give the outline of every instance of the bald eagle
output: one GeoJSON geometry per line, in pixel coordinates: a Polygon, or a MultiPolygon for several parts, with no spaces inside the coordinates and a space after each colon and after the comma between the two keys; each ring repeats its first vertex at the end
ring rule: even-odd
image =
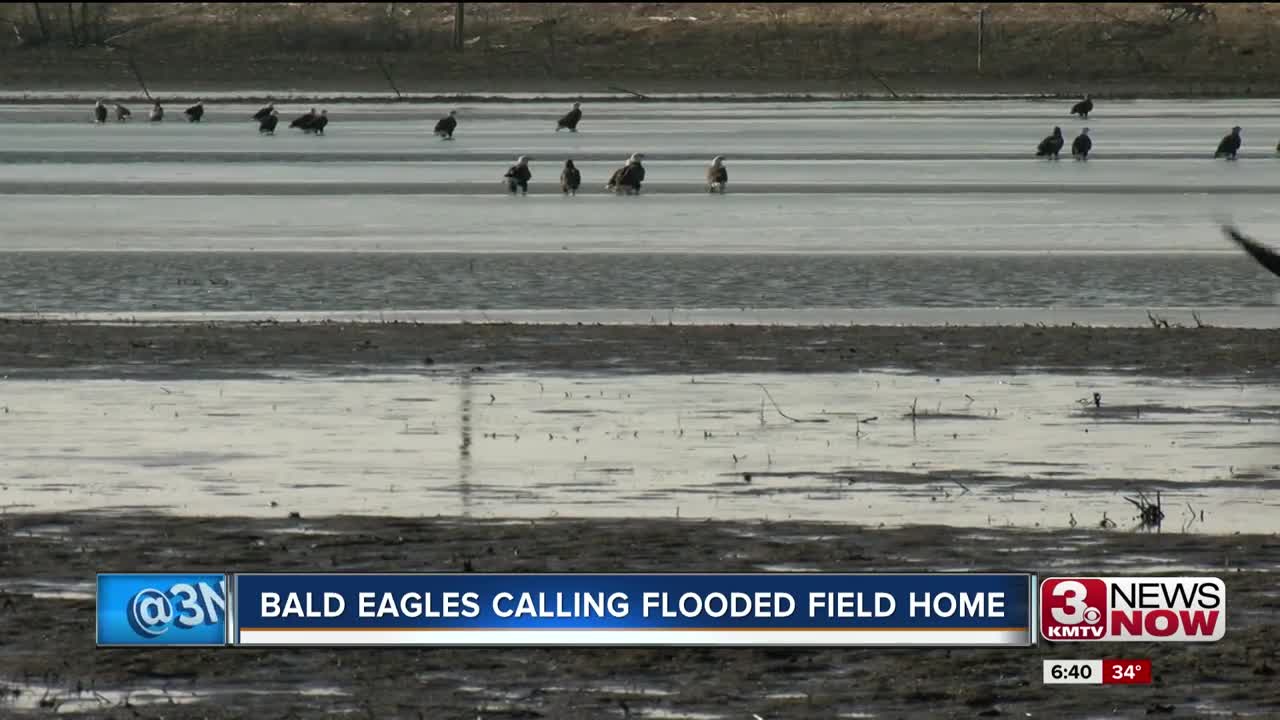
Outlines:
{"type": "Polygon", "coordinates": [[[323,135],[329,120],[327,116],[327,109],[322,109],[321,114],[312,121],[306,130],[317,135],[323,135]]]}
{"type": "Polygon", "coordinates": [[[1055,127],[1051,135],[1047,137],[1038,144],[1036,155],[1038,157],[1050,157],[1056,160],[1064,144],[1064,139],[1060,127],[1055,127]]]}
{"type": "Polygon", "coordinates": [[[164,112],[162,105],[156,100],[149,114],[149,120],[152,122],[158,122],[163,120],[164,112]]]}
{"type": "Polygon", "coordinates": [[[105,122],[107,117],[107,110],[105,105],[101,99],[95,104],[94,111],[95,122],[100,124],[105,122]]]}
{"type": "Polygon", "coordinates": [[[260,119],[260,125],[259,130],[260,134],[273,135],[279,121],[278,114],[273,108],[267,115],[260,119]]]}
{"type": "Polygon", "coordinates": [[[708,167],[706,173],[706,179],[708,192],[715,193],[724,193],[727,185],[728,177],[727,169],[723,165],[724,156],[716,156],[708,167]]]}
{"type": "Polygon", "coordinates": [[[1084,99],[1072,106],[1070,114],[1079,116],[1082,119],[1087,119],[1088,115],[1093,110],[1094,104],[1090,97],[1087,93],[1084,99]]]}
{"type": "Polygon", "coordinates": [[[1259,263],[1273,274],[1280,275],[1280,254],[1256,241],[1244,235],[1232,226],[1223,226],[1223,231],[1259,263]]]}
{"type": "Polygon", "coordinates": [[[298,128],[306,131],[311,125],[317,117],[315,108],[312,108],[309,112],[295,118],[290,124],[290,128],[298,128]]]}
{"type": "Polygon", "coordinates": [[[188,118],[189,122],[200,122],[205,112],[204,107],[201,101],[197,100],[195,104],[189,107],[184,111],[184,115],[188,118]]]}
{"type": "Polygon", "coordinates": [[[581,172],[576,168],[572,159],[566,160],[560,179],[562,193],[568,195],[575,195],[581,183],[581,172]]]}
{"type": "Polygon", "coordinates": [[[131,117],[131,111],[126,107],[117,103],[114,107],[117,121],[128,121],[131,117]]]}
{"type": "Polygon", "coordinates": [[[528,166],[528,159],[524,156],[517,158],[516,163],[507,170],[504,176],[507,182],[508,189],[510,193],[515,194],[518,190],[523,194],[527,195],[528,189],[528,183],[532,176],[528,166]]]}
{"type": "Polygon", "coordinates": [[[1086,162],[1092,147],[1092,139],[1088,136],[1089,130],[1087,127],[1082,130],[1080,135],[1073,141],[1072,148],[1072,156],[1077,160],[1086,162]]]}
{"type": "Polygon", "coordinates": [[[558,132],[562,129],[567,129],[572,132],[576,132],[576,128],[582,117],[582,112],[580,108],[580,103],[574,103],[572,109],[558,120],[556,130],[558,132]]]}
{"type": "Polygon", "coordinates": [[[1214,156],[1216,158],[1224,157],[1228,160],[1236,160],[1238,152],[1242,146],[1241,127],[1235,126],[1228,135],[1223,137],[1218,146],[1214,156]]]}
{"type": "Polygon", "coordinates": [[[620,194],[639,194],[643,182],[646,174],[642,162],[644,155],[640,153],[635,153],[630,157],[625,165],[614,172],[610,178],[606,187],[610,191],[620,194]]]}
{"type": "Polygon", "coordinates": [[[451,110],[448,116],[439,120],[435,126],[434,130],[434,134],[441,137],[442,139],[449,140],[453,139],[453,133],[457,126],[456,111],[451,110]]]}

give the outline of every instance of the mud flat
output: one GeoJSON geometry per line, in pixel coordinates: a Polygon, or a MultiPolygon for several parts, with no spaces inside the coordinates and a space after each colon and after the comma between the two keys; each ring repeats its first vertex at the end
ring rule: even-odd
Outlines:
{"type": "Polygon", "coordinates": [[[372,367],[437,365],[506,366],[549,371],[640,371],[664,373],[735,372],[840,372],[890,368],[937,373],[973,373],[1015,371],[1021,369],[1088,372],[1095,369],[1154,376],[1217,376],[1270,381],[1280,375],[1280,333],[1268,329],[1198,328],[983,327],[794,326],[566,325],[370,323],[209,323],[140,324],[0,319],[0,369],[14,376],[55,375],[72,371],[99,376],[193,377],[287,368],[331,368],[349,370],[372,367]]]}
{"type": "Polygon", "coordinates": [[[363,717],[599,718],[630,717],[673,718],[767,718],[1172,717],[1268,717],[1280,699],[1275,673],[1280,666],[1280,595],[1274,590],[1280,543],[1275,535],[1200,536],[1138,533],[1082,527],[1069,531],[962,530],[930,526],[878,530],[850,524],[737,523],[642,520],[477,521],[462,519],[363,518],[193,519],[129,513],[115,515],[62,513],[0,517],[0,613],[0,712],[99,718],[224,717],[312,717],[335,712],[363,717]],[[461,571],[468,560],[478,572],[682,571],[932,571],[941,570],[1142,573],[1155,571],[1218,575],[1228,584],[1228,627],[1225,640],[1205,645],[1058,645],[1015,650],[751,649],[411,649],[134,651],[93,649],[93,575],[101,571],[461,571]],[[1061,657],[1151,657],[1156,681],[1151,687],[1046,687],[1041,683],[1041,659],[1061,657]]]}

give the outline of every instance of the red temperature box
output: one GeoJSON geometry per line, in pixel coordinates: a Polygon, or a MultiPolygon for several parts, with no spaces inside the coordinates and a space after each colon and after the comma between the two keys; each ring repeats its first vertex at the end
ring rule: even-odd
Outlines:
{"type": "Polygon", "coordinates": [[[1102,678],[1102,684],[1152,684],[1152,665],[1150,659],[1103,659],[1102,664],[1103,669],[1102,678]]]}

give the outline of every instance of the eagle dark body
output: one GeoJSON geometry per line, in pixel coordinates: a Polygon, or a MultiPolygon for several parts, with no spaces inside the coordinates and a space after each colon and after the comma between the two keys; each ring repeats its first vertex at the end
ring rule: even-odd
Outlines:
{"type": "Polygon", "coordinates": [[[323,135],[326,127],[329,121],[327,114],[327,111],[322,111],[321,115],[315,118],[314,119],[306,130],[319,135],[323,135]]]}
{"type": "Polygon", "coordinates": [[[103,123],[106,121],[108,112],[104,104],[98,103],[94,109],[94,115],[96,123],[103,123]]]}
{"type": "Polygon", "coordinates": [[[645,169],[639,162],[628,164],[614,172],[609,181],[608,187],[615,190],[628,189],[638,193],[645,178],[645,169]]]}
{"type": "Polygon", "coordinates": [[[722,166],[718,167],[708,167],[706,180],[709,185],[719,184],[721,185],[726,184],[728,179],[727,168],[722,166]]]}
{"type": "Polygon", "coordinates": [[[1093,109],[1094,105],[1092,100],[1088,96],[1085,99],[1072,106],[1071,110],[1071,114],[1076,115],[1083,119],[1087,119],[1088,115],[1093,109]]]}
{"type": "Polygon", "coordinates": [[[1052,157],[1056,159],[1058,155],[1063,147],[1065,142],[1059,127],[1055,127],[1053,133],[1039,143],[1036,154],[1039,157],[1052,157]]]}
{"type": "Polygon", "coordinates": [[[269,114],[260,120],[260,125],[259,132],[265,134],[273,134],[278,124],[279,120],[278,116],[274,114],[269,114]]]}
{"type": "Polygon", "coordinates": [[[451,115],[440,119],[435,126],[434,133],[443,137],[451,138],[457,126],[457,118],[451,115]]]}
{"type": "Polygon", "coordinates": [[[1092,140],[1087,134],[1081,134],[1073,141],[1072,150],[1072,156],[1082,160],[1087,160],[1092,147],[1092,140]]]}
{"type": "Polygon", "coordinates": [[[531,172],[527,165],[516,164],[508,168],[504,176],[508,181],[508,187],[511,192],[515,192],[518,189],[523,192],[527,192],[528,188],[528,184],[532,176],[531,172]]]}
{"type": "Polygon", "coordinates": [[[268,105],[255,112],[251,119],[261,122],[265,120],[270,115],[274,109],[273,103],[268,105]]]}
{"type": "Polygon", "coordinates": [[[572,160],[566,162],[565,166],[560,177],[561,191],[566,194],[575,194],[581,183],[581,173],[574,165],[572,160]]]}
{"type": "Polygon", "coordinates": [[[1256,241],[1242,234],[1234,227],[1227,226],[1222,229],[1226,234],[1260,264],[1274,274],[1280,276],[1280,254],[1256,241]]]}
{"type": "Polygon", "coordinates": [[[187,108],[184,113],[190,123],[201,122],[205,111],[203,104],[199,102],[187,108]]]}
{"type": "Polygon", "coordinates": [[[1220,142],[1215,152],[1214,158],[1223,157],[1234,160],[1236,157],[1242,145],[1242,140],[1238,128],[1234,128],[1232,132],[1223,138],[1220,142]]]}
{"type": "Polygon", "coordinates": [[[314,108],[313,110],[294,119],[290,124],[290,128],[296,128],[304,130],[308,130],[317,117],[314,108]]]}
{"type": "Polygon", "coordinates": [[[557,130],[566,129],[576,132],[576,128],[582,117],[582,110],[576,107],[560,118],[557,123],[557,130]]]}

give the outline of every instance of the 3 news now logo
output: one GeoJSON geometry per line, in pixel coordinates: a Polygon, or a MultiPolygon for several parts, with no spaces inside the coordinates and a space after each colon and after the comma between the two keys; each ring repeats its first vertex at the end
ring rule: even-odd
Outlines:
{"type": "Polygon", "coordinates": [[[1084,641],[1207,642],[1224,638],[1226,623],[1226,589],[1221,579],[1206,577],[1079,577],[1045,579],[1040,586],[1040,633],[1044,639],[1054,641],[1084,641]]]}
{"type": "Polygon", "coordinates": [[[227,577],[221,574],[99,574],[97,578],[97,644],[102,645],[224,645],[227,640],[227,577]]]}

